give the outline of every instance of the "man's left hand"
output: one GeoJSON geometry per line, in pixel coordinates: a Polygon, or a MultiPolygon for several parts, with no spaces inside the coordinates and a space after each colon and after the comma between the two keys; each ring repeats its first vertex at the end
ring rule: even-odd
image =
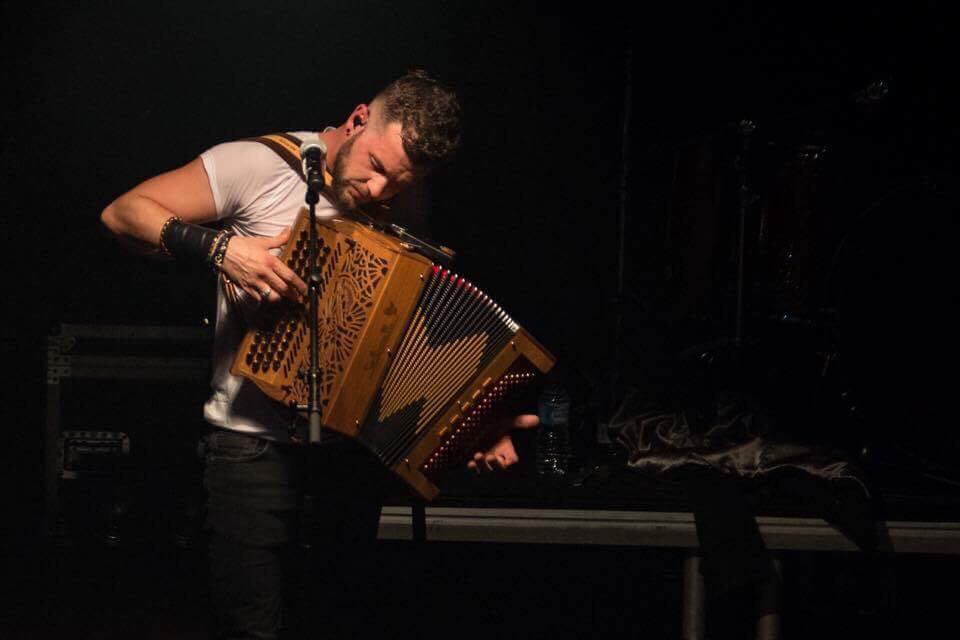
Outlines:
{"type": "MultiPolygon", "coordinates": [[[[505,469],[519,461],[511,436],[508,432],[492,447],[485,452],[478,452],[474,454],[473,459],[467,464],[468,468],[478,473],[505,469]]],[[[527,429],[536,428],[539,424],[538,416],[526,414],[518,416],[513,419],[512,428],[517,429],[527,429]]]]}

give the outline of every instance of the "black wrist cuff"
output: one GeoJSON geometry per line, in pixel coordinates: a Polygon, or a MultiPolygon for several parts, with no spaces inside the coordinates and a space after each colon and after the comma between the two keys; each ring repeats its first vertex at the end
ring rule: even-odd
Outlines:
{"type": "Polygon", "coordinates": [[[176,258],[196,261],[211,260],[214,245],[220,234],[225,233],[197,225],[184,223],[178,218],[171,218],[163,226],[160,236],[160,245],[167,253],[176,258]]]}

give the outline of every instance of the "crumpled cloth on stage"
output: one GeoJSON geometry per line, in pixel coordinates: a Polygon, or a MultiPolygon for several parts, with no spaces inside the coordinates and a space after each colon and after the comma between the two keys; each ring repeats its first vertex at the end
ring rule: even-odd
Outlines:
{"type": "Polygon", "coordinates": [[[757,416],[732,404],[720,409],[717,422],[701,433],[693,433],[683,411],[648,410],[629,419],[613,420],[611,427],[619,433],[618,440],[629,452],[628,465],[635,470],[653,474],[665,474],[682,467],[693,465],[741,478],[759,479],[785,470],[802,471],[827,481],[846,481],[860,487],[867,497],[869,492],[861,470],[846,459],[842,452],[827,447],[788,441],[758,434],[755,425],[757,416]]]}
{"type": "Polygon", "coordinates": [[[876,548],[876,524],[869,505],[870,495],[862,470],[839,449],[792,440],[777,435],[775,421],[768,417],[744,395],[718,396],[715,411],[706,422],[698,413],[699,428],[692,426],[687,414],[693,410],[671,410],[641,404],[629,394],[609,425],[628,452],[628,469],[682,486],[688,495],[698,531],[704,578],[716,593],[776,578],[772,560],[764,545],[755,518],[757,503],[765,497],[781,504],[795,504],[799,513],[783,515],[817,515],[832,524],[866,552],[876,548]]]}

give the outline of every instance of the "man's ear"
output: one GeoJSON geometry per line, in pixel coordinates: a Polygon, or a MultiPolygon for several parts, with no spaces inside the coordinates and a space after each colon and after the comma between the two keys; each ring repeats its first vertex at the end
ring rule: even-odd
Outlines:
{"type": "Polygon", "coordinates": [[[369,119],[369,107],[365,104],[359,104],[348,117],[347,128],[348,133],[352,133],[352,130],[361,128],[366,125],[369,119]]]}

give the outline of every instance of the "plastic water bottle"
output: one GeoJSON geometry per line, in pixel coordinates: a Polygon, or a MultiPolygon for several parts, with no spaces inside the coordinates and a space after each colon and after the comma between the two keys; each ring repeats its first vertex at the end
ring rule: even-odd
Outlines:
{"type": "Polygon", "coordinates": [[[539,396],[538,411],[540,422],[536,439],[536,464],[538,475],[545,476],[560,477],[570,472],[570,465],[572,457],[569,429],[570,405],[570,397],[560,385],[547,385],[539,396]]]}

